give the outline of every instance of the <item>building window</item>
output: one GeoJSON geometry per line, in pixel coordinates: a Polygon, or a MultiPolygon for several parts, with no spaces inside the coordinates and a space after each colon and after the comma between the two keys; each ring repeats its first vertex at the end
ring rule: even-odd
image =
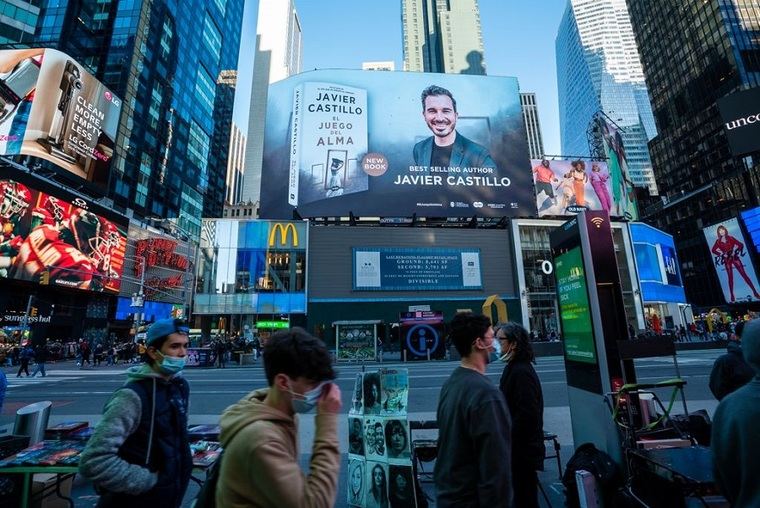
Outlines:
{"type": "Polygon", "coordinates": [[[200,65],[197,70],[195,88],[196,97],[203,106],[206,112],[209,116],[213,115],[216,86],[213,80],[206,70],[200,65]]]}
{"type": "Polygon", "coordinates": [[[200,177],[199,186],[204,189],[208,186],[207,166],[209,150],[209,137],[197,123],[193,121],[191,123],[187,150],[188,158],[200,171],[200,177]]]}
{"type": "Polygon", "coordinates": [[[218,62],[222,44],[222,38],[220,32],[207,12],[204,22],[203,35],[203,39],[206,46],[218,62]]]}
{"type": "Polygon", "coordinates": [[[220,10],[223,15],[225,14],[226,10],[226,6],[227,0],[215,0],[215,3],[220,10]]]}

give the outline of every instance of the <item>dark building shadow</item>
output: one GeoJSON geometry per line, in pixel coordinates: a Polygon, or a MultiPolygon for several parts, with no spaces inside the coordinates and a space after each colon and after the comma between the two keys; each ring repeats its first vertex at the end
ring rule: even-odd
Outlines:
{"type": "Polygon", "coordinates": [[[486,75],[486,70],[483,64],[483,56],[482,52],[478,51],[472,51],[468,53],[466,58],[468,65],[468,67],[460,72],[461,74],[476,75],[486,75]]]}

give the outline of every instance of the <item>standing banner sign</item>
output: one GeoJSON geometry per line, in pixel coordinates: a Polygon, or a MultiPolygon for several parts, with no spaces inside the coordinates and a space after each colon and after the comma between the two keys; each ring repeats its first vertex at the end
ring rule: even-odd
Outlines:
{"type": "Polygon", "coordinates": [[[712,260],[722,288],[727,303],[760,301],[760,297],[758,279],[745,245],[745,240],[736,218],[734,218],[703,229],[712,260]]]}

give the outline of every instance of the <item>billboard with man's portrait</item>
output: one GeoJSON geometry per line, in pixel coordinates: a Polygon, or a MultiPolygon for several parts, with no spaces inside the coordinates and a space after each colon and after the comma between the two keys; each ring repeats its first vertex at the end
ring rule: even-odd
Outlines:
{"type": "Polygon", "coordinates": [[[366,216],[490,217],[535,215],[530,175],[524,169],[530,161],[516,78],[398,72],[382,73],[353,70],[327,70],[302,73],[271,85],[269,91],[261,190],[261,216],[268,218],[291,218],[294,207],[304,217],[360,215],[366,216]]]}
{"type": "Polygon", "coordinates": [[[122,101],[73,59],[64,53],[53,49],[33,48],[16,50],[0,50],[0,155],[28,155],[45,159],[65,170],[96,184],[107,185],[108,171],[113,154],[122,101]]]}

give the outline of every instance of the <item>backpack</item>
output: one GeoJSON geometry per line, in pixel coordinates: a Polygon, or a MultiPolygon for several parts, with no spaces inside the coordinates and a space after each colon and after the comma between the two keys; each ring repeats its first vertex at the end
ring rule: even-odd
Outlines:
{"type": "MultiPolygon", "coordinates": [[[[215,494],[220,474],[221,466],[225,450],[223,449],[217,459],[206,471],[206,478],[197,495],[194,503],[193,508],[216,508],[215,494]]],[[[229,446],[236,435],[242,430],[248,426],[243,424],[230,438],[227,442],[229,446]]]]}
{"type": "Polygon", "coordinates": [[[224,455],[224,451],[223,449],[218,458],[208,469],[206,473],[206,478],[195,500],[194,508],[215,508],[216,506],[215,494],[220,474],[221,464],[224,455]]]}
{"type": "Polygon", "coordinates": [[[604,500],[604,506],[609,506],[618,488],[623,485],[623,478],[618,466],[607,453],[599,450],[591,443],[585,443],[578,447],[568,462],[562,478],[562,482],[565,488],[567,505],[570,508],[576,508],[580,507],[579,495],[576,483],[575,474],[577,470],[585,470],[594,475],[601,495],[604,500]]]}

